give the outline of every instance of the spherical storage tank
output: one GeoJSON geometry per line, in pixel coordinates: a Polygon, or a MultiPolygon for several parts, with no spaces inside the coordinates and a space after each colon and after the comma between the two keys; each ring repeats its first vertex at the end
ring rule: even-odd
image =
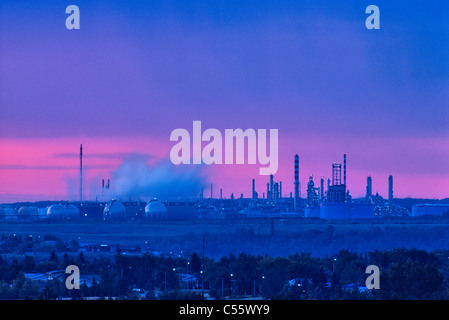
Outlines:
{"type": "Polygon", "coordinates": [[[13,208],[7,207],[0,207],[0,220],[7,220],[16,219],[17,217],[13,208]]]}
{"type": "Polygon", "coordinates": [[[163,219],[167,218],[167,209],[165,205],[161,202],[156,199],[154,199],[147,204],[145,208],[145,215],[147,219],[163,219]]]}
{"type": "Polygon", "coordinates": [[[75,205],[71,204],[70,204],[65,207],[65,216],[70,219],[78,219],[80,216],[79,210],[75,205]]]}
{"type": "Polygon", "coordinates": [[[56,220],[74,220],[79,218],[79,212],[78,208],[74,205],[73,204],[69,204],[65,206],[61,204],[53,204],[48,208],[47,212],[47,216],[49,219],[56,220]]]}
{"type": "Polygon", "coordinates": [[[114,200],[113,200],[106,205],[103,211],[103,219],[106,220],[124,220],[126,216],[126,208],[121,202],[114,200]]]}
{"type": "Polygon", "coordinates": [[[18,213],[18,218],[21,219],[30,219],[35,218],[38,216],[39,212],[38,208],[33,206],[23,206],[19,208],[18,213]]]}
{"type": "Polygon", "coordinates": [[[47,217],[51,219],[59,219],[62,217],[64,210],[64,206],[60,204],[52,204],[47,210],[47,217]]]}

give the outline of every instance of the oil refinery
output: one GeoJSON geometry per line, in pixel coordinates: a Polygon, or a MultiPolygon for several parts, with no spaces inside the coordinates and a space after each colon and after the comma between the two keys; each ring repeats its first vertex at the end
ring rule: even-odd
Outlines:
{"type": "Polygon", "coordinates": [[[435,215],[442,215],[449,211],[449,206],[442,204],[418,204],[408,209],[395,203],[393,196],[393,175],[388,175],[388,193],[386,200],[377,193],[373,194],[373,180],[371,176],[367,176],[365,197],[354,199],[349,192],[347,177],[347,155],[343,154],[343,161],[331,163],[330,178],[320,177],[319,182],[315,183],[314,176],[310,175],[306,184],[305,197],[301,197],[301,184],[299,180],[300,158],[298,154],[294,155],[292,181],[295,189],[286,198],[282,191],[283,181],[276,181],[272,174],[266,180],[266,189],[261,192],[256,189],[255,178],[251,182],[251,196],[245,198],[242,193],[238,198],[231,194],[230,198],[223,198],[222,188],[218,198],[213,196],[213,184],[210,184],[210,197],[205,196],[203,187],[199,192],[198,198],[186,201],[170,201],[162,199],[151,199],[151,201],[125,201],[117,197],[108,197],[111,179],[101,181],[101,194],[96,197],[95,201],[88,201],[83,198],[83,148],[81,144],[79,157],[80,161],[79,176],[79,201],[46,201],[30,203],[1,204],[0,209],[0,220],[39,221],[45,220],[56,221],[76,221],[85,219],[100,221],[114,221],[137,220],[147,221],[160,220],[226,219],[245,218],[284,218],[338,220],[360,219],[367,220],[385,217],[435,215]]]}

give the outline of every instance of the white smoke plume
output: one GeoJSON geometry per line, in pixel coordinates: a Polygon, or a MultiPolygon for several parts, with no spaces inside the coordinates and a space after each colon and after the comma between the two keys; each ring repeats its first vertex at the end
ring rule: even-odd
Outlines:
{"type": "Polygon", "coordinates": [[[203,186],[207,184],[206,179],[203,174],[202,166],[196,165],[180,165],[174,166],[169,159],[162,160],[149,164],[149,156],[144,156],[140,154],[136,154],[128,157],[119,167],[119,168],[111,173],[111,188],[107,191],[109,196],[125,200],[149,200],[156,197],[160,200],[184,200],[196,198],[199,194],[203,186]]]}

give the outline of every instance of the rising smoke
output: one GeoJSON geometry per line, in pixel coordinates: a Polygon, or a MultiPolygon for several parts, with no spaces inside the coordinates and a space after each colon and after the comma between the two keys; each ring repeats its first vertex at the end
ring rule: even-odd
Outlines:
{"type": "Polygon", "coordinates": [[[169,159],[150,162],[149,157],[139,154],[129,155],[116,171],[111,172],[111,187],[108,191],[109,195],[121,199],[131,199],[147,200],[155,198],[162,200],[185,200],[191,198],[196,198],[200,192],[202,187],[208,184],[204,174],[203,166],[192,166],[180,165],[176,166],[171,163],[169,159]]]}

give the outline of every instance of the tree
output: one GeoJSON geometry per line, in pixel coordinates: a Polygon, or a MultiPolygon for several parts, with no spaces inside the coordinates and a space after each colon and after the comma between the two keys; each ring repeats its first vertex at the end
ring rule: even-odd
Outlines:
{"type": "Polygon", "coordinates": [[[64,288],[60,280],[56,279],[47,282],[42,293],[41,292],[42,298],[42,299],[47,300],[53,300],[59,298],[63,292],[64,288]]]}
{"type": "Polygon", "coordinates": [[[57,263],[58,262],[58,258],[54,250],[53,252],[52,250],[51,255],[49,259],[49,261],[57,263]]]}
{"type": "Polygon", "coordinates": [[[192,273],[199,273],[201,270],[202,265],[201,260],[199,256],[195,251],[191,256],[191,269],[192,273]]]}

